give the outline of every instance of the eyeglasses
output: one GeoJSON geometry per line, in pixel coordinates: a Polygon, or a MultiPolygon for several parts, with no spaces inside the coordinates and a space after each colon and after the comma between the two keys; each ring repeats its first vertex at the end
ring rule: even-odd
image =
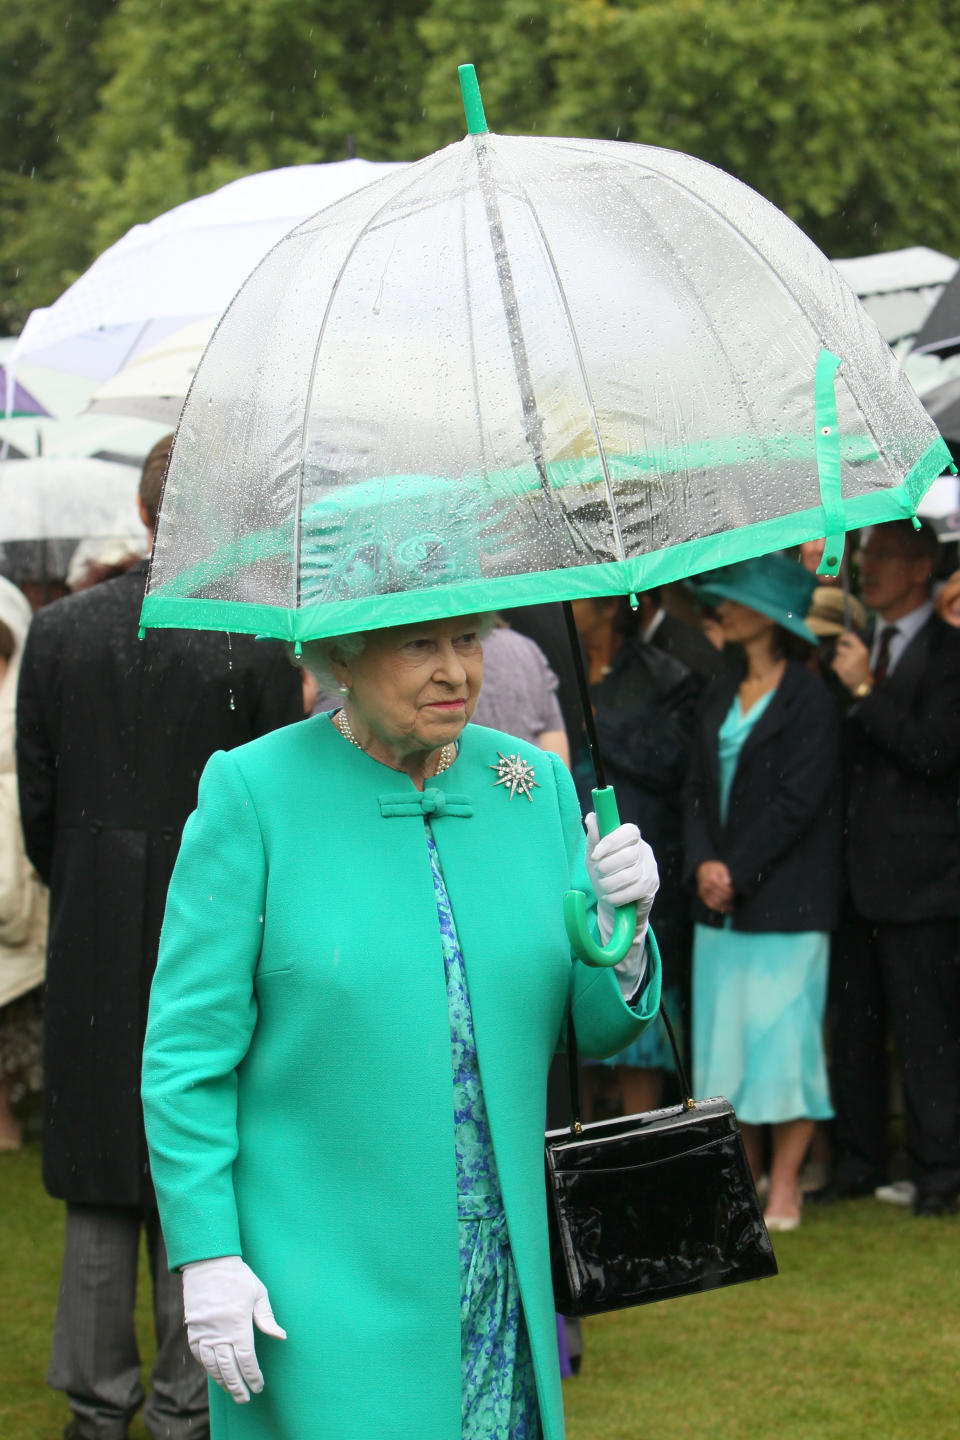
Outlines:
{"type": "Polygon", "coordinates": [[[873,562],[878,561],[883,563],[896,561],[910,563],[915,557],[911,557],[901,552],[891,551],[880,551],[872,549],[868,550],[858,550],[853,558],[860,567],[867,561],[873,562]]]}

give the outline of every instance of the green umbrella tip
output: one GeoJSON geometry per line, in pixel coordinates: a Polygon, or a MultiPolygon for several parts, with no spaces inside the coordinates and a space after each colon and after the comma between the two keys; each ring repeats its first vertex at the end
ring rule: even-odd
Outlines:
{"type": "Polygon", "coordinates": [[[475,68],[472,64],[463,64],[458,67],[458,72],[468,133],[472,135],[487,134],[488,129],[475,68]]]}

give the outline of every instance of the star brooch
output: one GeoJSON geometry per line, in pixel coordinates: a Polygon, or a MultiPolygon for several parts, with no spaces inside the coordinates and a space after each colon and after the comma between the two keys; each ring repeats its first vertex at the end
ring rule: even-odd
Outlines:
{"type": "Polygon", "coordinates": [[[505,756],[498,750],[499,762],[489,767],[497,772],[498,779],[494,782],[495,787],[501,785],[509,787],[509,799],[513,799],[517,793],[523,794],[532,802],[532,788],[540,788],[535,779],[535,769],[517,754],[505,756]]]}

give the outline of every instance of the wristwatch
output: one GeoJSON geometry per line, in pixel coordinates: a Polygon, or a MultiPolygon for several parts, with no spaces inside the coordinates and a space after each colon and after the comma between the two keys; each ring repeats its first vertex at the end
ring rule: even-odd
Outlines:
{"type": "Polygon", "coordinates": [[[872,679],[862,681],[854,690],[853,694],[856,699],[862,699],[869,695],[873,689],[874,683],[872,679]]]}

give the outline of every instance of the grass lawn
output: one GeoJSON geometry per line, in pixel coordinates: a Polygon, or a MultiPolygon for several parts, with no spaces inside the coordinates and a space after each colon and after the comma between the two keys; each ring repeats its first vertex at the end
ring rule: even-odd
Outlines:
{"type": "MultiPolygon", "coordinates": [[[[895,1207],[859,1200],[823,1212],[809,1206],[800,1231],[775,1238],[781,1276],[719,1293],[615,1314],[587,1322],[582,1373],[565,1385],[569,1440],[809,1440],[949,1440],[960,1435],[960,1219],[918,1219],[895,1207]]],[[[0,1155],[0,1298],[0,1440],[56,1440],[68,1416],[62,1397],[47,1389],[44,1378],[58,1281],[63,1212],[41,1188],[39,1148],[32,1142],[21,1154],[0,1155]]],[[[149,1295],[143,1264],[138,1319],[144,1357],[150,1360],[149,1295]]],[[[139,1420],[130,1431],[131,1440],[146,1440],[139,1420]]]]}

